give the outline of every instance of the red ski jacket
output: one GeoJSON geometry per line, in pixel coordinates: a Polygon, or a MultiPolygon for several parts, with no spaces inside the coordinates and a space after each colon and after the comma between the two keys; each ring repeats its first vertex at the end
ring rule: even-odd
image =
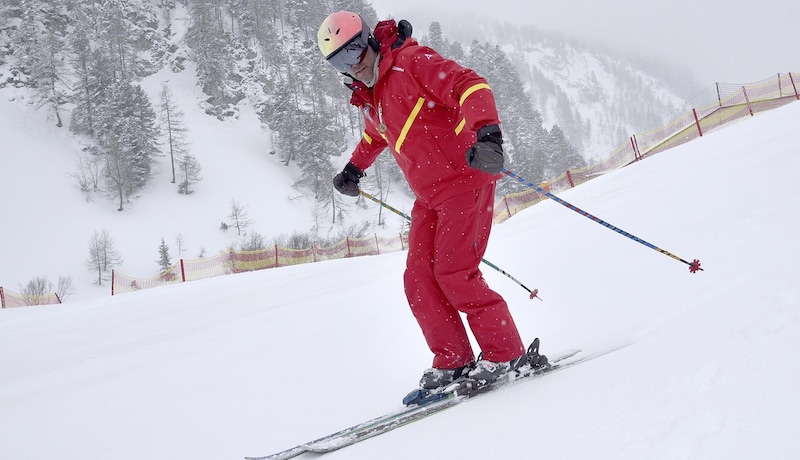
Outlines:
{"type": "Polygon", "coordinates": [[[465,157],[466,151],[475,143],[477,130],[486,125],[500,123],[493,94],[485,79],[472,70],[444,58],[431,48],[419,45],[413,38],[406,38],[399,47],[392,49],[398,40],[398,29],[394,20],[379,22],[373,33],[380,44],[380,57],[377,80],[371,91],[360,82],[354,82],[351,103],[361,109],[365,122],[365,130],[349,161],[363,171],[372,165],[378,155],[388,146],[416,196],[431,208],[456,195],[479,188],[495,180],[499,177],[468,167],[465,157]]]}

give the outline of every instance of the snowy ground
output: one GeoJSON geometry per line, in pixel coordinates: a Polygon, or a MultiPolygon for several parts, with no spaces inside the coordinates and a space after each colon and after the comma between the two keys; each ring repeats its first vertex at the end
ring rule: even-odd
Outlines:
{"type": "MultiPolygon", "coordinates": [[[[325,457],[330,459],[525,458],[564,459],[789,459],[800,451],[799,361],[792,354],[800,347],[798,210],[800,195],[795,172],[800,170],[800,104],[792,104],[741,122],[561,194],[564,199],[684,259],[699,258],[706,271],[692,275],[685,265],[610,231],[553,202],[540,203],[495,228],[486,258],[538,290],[545,302],[531,301],[524,290],[487,266],[483,271],[489,283],[506,297],[525,338],[541,337],[544,354],[579,348],[592,352],[626,343],[630,346],[584,365],[469,402],[414,424],[325,457]]],[[[234,459],[278,451],[400,407],[400,398],[413,387],[431,358],[404,300],[401,284],[405,253],[332,261],[204,280],[113,297],[98,296],[59,305],[0,310],[0,456],[4,459],[234,459]]],[[[20,211],[4,212],[3,239],[7,242],[20,211]]],[[[56,235],[64,223],[56,218],[50,230],[56,235]]]]}

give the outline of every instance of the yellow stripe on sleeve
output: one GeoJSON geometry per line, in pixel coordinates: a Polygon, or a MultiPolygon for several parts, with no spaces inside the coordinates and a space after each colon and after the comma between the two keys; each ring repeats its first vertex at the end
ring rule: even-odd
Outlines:
{"type": "Polygon", "coordinates": [[[464,102],[470,95],[479,90],[483,89],[487,89],[491,91],[491,89],[487,83],[481,83],[472,86],[465,91],[460,98],[459,105],[463,106],[464,102]]]}

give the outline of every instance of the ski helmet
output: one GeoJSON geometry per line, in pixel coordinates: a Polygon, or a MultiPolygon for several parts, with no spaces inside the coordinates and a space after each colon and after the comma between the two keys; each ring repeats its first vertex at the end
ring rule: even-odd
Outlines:
{"type": "Polygon", "coordinates": [[[372,43],[371,31],[358,14],[346,11],[339,11],[328,16],[323,22],[318,31],[318,47],[327,61],[339,72],[347,73],[353,65],[357,64],[363,59],[367,49],[372,43]]]}

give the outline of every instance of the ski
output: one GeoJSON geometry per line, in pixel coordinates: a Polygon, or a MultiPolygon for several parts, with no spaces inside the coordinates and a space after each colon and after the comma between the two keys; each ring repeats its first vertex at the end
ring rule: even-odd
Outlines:
{"type": "Polygon", "coordinates": [[[431,404],[406,407],[365,422],[360,423],[323,437],[271,455],[254,457],[245,457],[246,460],[281,460],[293,458],[307,452],[323,453],[332,451],[386,431],[388,426],[395,428],[423,418],[448,408],[460,402],[455,393],[450,393],[447,397],[431,404]]]}
{"type": "MultiPolygon", "coordinates": [[[[254,457],[245,457],[246,460],[281,460],[290,459],[306,453],[324,453],[334,451],[395,429],[445,410],[469,399],[513,385],[547,375],[605,355],[628,345],[624,344],[597,353],[587,354],[577,350],[562,354],[554,358],[545,366],[516,376],[511,376],[490,384],[483,385],[468,379],[457,382],[440,392],[432,392],[425,390],[413,390],[404,400],[406,407],[362,423],[357,424],[334,433],[271,455],[254,457]]],[[[531,346],[530,350],[538,351],[538,339],[531,346]]]]}

